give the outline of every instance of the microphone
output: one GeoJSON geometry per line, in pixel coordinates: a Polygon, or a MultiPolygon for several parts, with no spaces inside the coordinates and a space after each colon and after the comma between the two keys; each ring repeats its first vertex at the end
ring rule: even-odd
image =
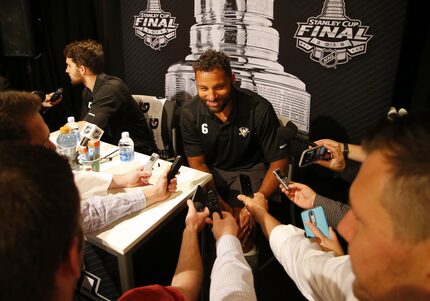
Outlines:
{"type": "Polygon", "coordinates": [[[44,91],[32,91],[31,93],[36,95],[40,98],[42,102],[45,100],[46,94],[44,91]]]}
{"type": "Polygon", "coordinates": [[[51,98],[50,101],[50,102],[54,102],[62,97],[63,92],[63,88],[58,88],[54,93],[51,98]]]}
{"type": "Polygon", "coordinates": [[[103,135],[104,131],[96,125],[91,123],[87,122],[81,132],[80,135],[82,138],[80,144],[82,146],[87,146],[89,140],[94,140],[92,139],[100,140],[101,136],[103,135]]]}
{"type": "Polygon", "coordinates": [[[278,137],[283,141],[287,142],[285,143],[278,148],[284,148],[287,144],[289,142],[294,139],[302,142],[313,147],[317,146],[318,145],[305,139],[299,136],[298,135],[298,129],[296,125],[292,122],[288,121],[285,126],[282,126],[278,127],[277,132],[278,137]]]}

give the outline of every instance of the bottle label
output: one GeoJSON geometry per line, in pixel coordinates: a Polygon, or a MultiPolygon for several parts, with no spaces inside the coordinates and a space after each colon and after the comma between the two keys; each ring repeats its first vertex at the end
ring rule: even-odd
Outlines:
{"type": "Polygon", "coordinates": [[[122,162],[129,162],[133,160],[134,158],[134,151],[132,150],[120,150],[120,154],[119,154],[121,163],[122,162]]]}

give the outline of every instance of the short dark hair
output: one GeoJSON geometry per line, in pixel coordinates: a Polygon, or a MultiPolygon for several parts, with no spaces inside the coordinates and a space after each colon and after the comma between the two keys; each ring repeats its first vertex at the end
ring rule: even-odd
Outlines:
{"type": "Polygon", "coordinates": [[[29,143],[30,139],[29,135],[27,131],[23,126],[22,124],[8,117],[0,115],[0,142],[18,142],[29,143]]]}
{"type": "Polygon", "coordinates": [[[430,211],[430,125],[427,114],[417,115],[409,114],[394,121],[384,120],[368,132],[363,141],[363,148],[369,154],[379,150],[385,157],[391,168],[391,177],[389,183],[385,188],[384,198],[380,201],[395,222],[394,229],[400,238],[413,241],[421,241],[430,238],[430,219],[427,215],[430,211]]]}
{"type": "Polygon", "coordinates": [[[73,174],[67,161],[53,151],[40,146],[35,146],[22,144],[0,143],[0,193],[1,197],[0,206],[0,272],[0,300],[51,300],[55,288],[56,274],[60,264],[67,258],[73,239],[81,234],[80,217],[80,201],[78,192],[73,179],[73,174]]]}
{"type": "Polygon", "coordinates": [[[91,70],[96,74],[99,74],[103,72],[104,58],[103,46],[99,43],[93,40],[89,39],[87,40],[79,41],[75,41],[67,45],[64,50],[64,56],[67,58],[71,58],[76,65],[88,67],[91,70]]]}
{"type": "Polygon", "coordinates": [[[214,70],[215,68],[219,68],[223,70],[228,77],[232,74],[232,71],[229,58],[224,52],[220,51],[216,51],[212,49],[209,49],[203,53],[196,62],[193,63],[192,66],[195,72],[199,70],[199,71],[203,71],[208,72],[214,70]]]}
{"type": "Polygon", "coordinates": [[[41,102],[39,97],[33,93],[17,91],[5,91],[0,93],[0,115],[14,120],[21,123],[23,119],[38,113],[41,107],[41,102]]]}

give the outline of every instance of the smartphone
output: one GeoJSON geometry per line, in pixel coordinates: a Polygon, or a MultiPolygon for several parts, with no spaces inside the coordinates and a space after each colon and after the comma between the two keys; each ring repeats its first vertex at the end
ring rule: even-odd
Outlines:
{"type": "Polygon", "coordinates": [[[273,169],[273,173],[280,184],[282,184],[284,188],[288,190],[289,188],[289,186],[288,186],[291,182],[287,176],[284,172],[284,171],[279,168],[278,168],[274,170],[273,169]]]}
{"type": "Polygon", "coordinates": [[[156,153],[152,153],[152,154],[149,159],[147,163],[146,163],[144,167],[144,171],[151,171],[155,163],[159,158],[160,156],[156,153]]]}
{"type": "Polygon", "coordinates": [[[172,178],[173,179],[179,170],[182,164],[182,157],[178,155],[173,162],[167,176],[168,184],[172,178]]]}
{"type": "Polygon", "coordinates": [[[63,88],[60,88],[56,90],[52,96],[50,100],[51,103],[56,101],[64,95],[62,95],[63,93],[63,88]]]}
{"type": "Polygon", "coordinates": [[[314,163],[319,160],[325,160],[327,161],[331,159],[331,153],[328,149],[321,145],[321,146],[312,147],[312,148],[304,150],[301,155],[301,157],[299,163],[299,167],[303,167],[314,163]]]}
{"type": "Polygon", "coordinates": [[[207,195],[204,189],[199,185],[198,185],[196,189],[192,198],[192,200],[194,204],[197,211],[200,212],[204,211],[205,205],[207,202],[207,195]]]}
{"type": "Polygon", "coordinates": [[[253,197],[254,195],[254,193],[252,187],[250,178],[248,175],[240,174],[239,173],[239,178],[241,190],[241,194],[243,194],[249,197],[253,197]]]}
{"type": "Polygon", "coordinates": [[[210,216],[212,216],[214,212],[218,212],[218,213],[222,219],[222,214],[220,209],[217,197],[217,194],[215,190],[209,190],[207,194],[207,198],[206,207],[208,207],[210,214],[210,216]]]}
{"type": "Polygon", "coordinates": [[[330,237],[329,228],[324,212],[323,208],[320,206],[313,208],[302,212],[301,215],[303,222],[306,236],[310,238],[315,237],[315,236],[305,222],[309,221],[317,227],[326,237],[330,237]]]}

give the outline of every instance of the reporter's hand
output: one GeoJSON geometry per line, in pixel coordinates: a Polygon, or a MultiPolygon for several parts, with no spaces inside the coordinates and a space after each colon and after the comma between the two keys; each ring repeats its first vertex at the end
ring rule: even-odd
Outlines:
{"type": "Polygon", "coordinates": [[[279,186],[282,192],[294,203],[298,206],[303,209],[309,209],[313,207],[316,194],[309,186],[299,183],[295,182],[288,184],[289,188],[288,190],[283,187],[283,185],[279,186]]]}
{"type": "Polygon", "coordinates": [[[252,235],[256,233],[252,231],[254,230],[256,224],[254,219],[246,208],[234,208],[234,216],[239,227],[238,236],[242,246],[242,250],[247,250],[253,247],[254,241],[252,235]]]}
{"type": "Polygon", "coordinates": [[[254,216],[258,211],[268,211],[268,202],[263,193],[258,192],[256,193],[255,193],[253,198],[248,197],[245,195],[239,194],[237,198],[244,203],[246,208],[250,214],[254,216]]]}
{"type": "Polygon", "coordinates": [[[206,219],[208,218],[209,214],[209,209],[206,207],[203,212],[198,212],[194,206],[194,202],[190,199],[188,199],[187,202],[188,208],[188,212],[186,217],[185,220],[186,229],[191,231],[197,233],[204,227],[206,219]]]}
{"type": "Polygon", "coordinates": [[[144,186],[149,184],[149,179],[152,174],[150,171],[144,171],[144,165],[140,164],[137,168],[130,170],[123,174],[114,174],[112,180],[110,188],[124,188],[129,187],[144,186]]]}
{"type": "Polygon", "coordinates": [[[322,250],[325,251],[332,251],[337,255],[335,256],[340,256],[344,255],[343,249],[342,248],[332,227],[329,227],[330,238],[327,238],[315,225],[308,221],[306,221],[306,224],[310,229],[315,236],[315,238],[310,239],[319,244],[320,244],[322,250]]]}
{"type": "Polygon", "coordinates": [[[41,104],[43,108],[48,108],[52,107],[56,105],[60,102],[62,101],[62,95],[60,98],[53,102],[50,101],[54,93],[53,91],[52,93],[46,94],[45,99],[41,104]]]}
{"type": "Polygon", "coordinates": [[[169,173],[170,167],[166,167],[154,186],[144,190],[147,201],[148,206],[157,202],[163,201],[170,197],[170,195],[176,191],[177,185],[177,181],[176,177],[172,178],[168,184],[167,181],[167,174],[169,173]]]}
{"type": "Polygon", "coordinates": [[[329,139],[321,139],[314,142],[318,145],[322,145],[326,148],[331,151],[331,155],[332,157],[330,161],[320,160],[316,161],[316,163],[322,166],[337,172],[342,172],[345,168],[345,159],[343,155],[343,144],[333,140],[329,139]]]}
{"type": "Polygon", "coordinates": [[[229,212],[225,211],[222,212],[223,218],[221,219],[220,215],[216,212],[213,213],[212,218],[206,218],[206,222],[213,225],[212,230],[215,239],[217,240],[223,236],[224,235],[232,235],[237,236],[238,230],[238,226],[233,216],[229,212]]]}

